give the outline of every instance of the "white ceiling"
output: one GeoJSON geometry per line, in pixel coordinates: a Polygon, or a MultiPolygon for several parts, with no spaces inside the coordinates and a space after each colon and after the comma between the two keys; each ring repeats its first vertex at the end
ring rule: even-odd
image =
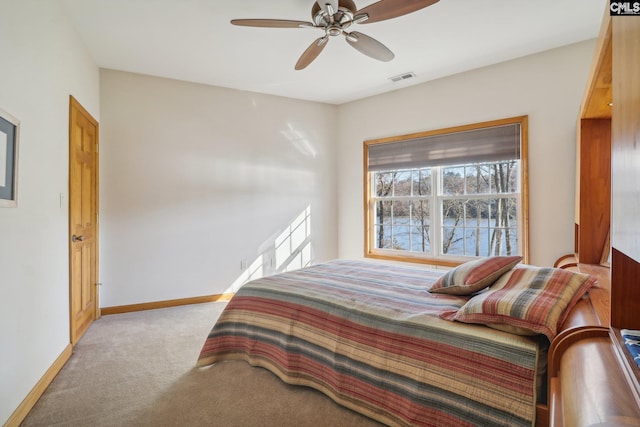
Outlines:
{"type": "MultiPolygon", "coordinates": [[[[65,7],[71,21],[99,67],[126,71],[300,99],[339,104],[522,56],[597,37],[607,0],[443,0],[422,10],[383,22],[355,25],[351,27],[380,41],[396,54],[392,62],[380,62],[363,55],[348,45],[342,37],[332,37],[321,55],[305,70],[295,71],[294,65],[304,50],[323,33],[320,29],[234,27],[229,21],[238,18],[260,18],[311,21],[310,12],[315,0],[59,0],[65,7]],[[388,78],[413,71],[417,77],[394,84],[388,78]]],[[[359,9],[375,2],[371,0],[354,0],[359,9]]]]}

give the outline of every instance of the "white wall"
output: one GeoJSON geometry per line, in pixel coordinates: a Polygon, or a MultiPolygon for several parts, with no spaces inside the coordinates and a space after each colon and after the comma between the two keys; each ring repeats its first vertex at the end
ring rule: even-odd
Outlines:
{"type": "Polygon", "coordinates": [[[379,138],[522,115],[529,115],[530,263],[541,265],[552,265],[556,258],[564,254],[573,252],[575,156],[575,126],[596,41],[588,41],[464,73],[340,106],[340,140],[338,160],[339,182],[339,255],[343,258],[362,258],[364,253],[363,242],[363,140],[379,138]]]}
{"type": "Polygon", "coordinates": [[[21,123],[17,208],[0,208],[0,423],[4,423],[69,343],[68,238],[67,192],[68,188],[68,122],[69,94],[74,95],[95,117],[99,119],[99,70],[76,37],[55,2],[35,0],[0,0],[0,107],[19,119],[21,123]]]}
{"type": "Polygon", "coordinates": [[[337,258],[337,236],[335,150],[337,143],[336,110],[334,106],[108,70],[101,70],[101,208],[100,212],[101,306],[106,307],[225,293],[244,279],[241,263],[259,261],[265,273],[282,270],[285,266],[275,258],[274,244],[277,237],[309,206],[311,214],[311,252],[315,262],[337,258]]]}

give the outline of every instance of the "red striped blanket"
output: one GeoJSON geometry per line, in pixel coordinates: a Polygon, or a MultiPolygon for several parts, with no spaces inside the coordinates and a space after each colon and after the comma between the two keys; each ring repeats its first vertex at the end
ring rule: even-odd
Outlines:
{"type": "Polygon", "coordinates": [[[227,359],[242,359],[270,370],[287,383],[309,386],[321,391],[340,404],[389,425],[457,426],[532,426],[535,420],[537,362],[539,350],[536,340],[499,331],[479,325],[470,325],[439,319],[439,313],[460,308],[468,297],[432,294],[426,291],[443,272],[422,268],[367,262],[338,260],[287,273],[262,278],[244,285],[230,301],[205,341],[197,365],[203,366],[227,359]]]}

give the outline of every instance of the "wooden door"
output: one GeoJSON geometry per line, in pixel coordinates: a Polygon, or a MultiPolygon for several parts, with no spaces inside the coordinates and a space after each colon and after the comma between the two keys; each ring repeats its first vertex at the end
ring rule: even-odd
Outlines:
{"type": "Polygon", "coordinates": [[[71,343],[75,345],[99,314],[97,283],[98,279],[98,136],[98,123],[74,98],[70,96],[69,151],[69,237],[70,259],[70,326],[71,343]]]}

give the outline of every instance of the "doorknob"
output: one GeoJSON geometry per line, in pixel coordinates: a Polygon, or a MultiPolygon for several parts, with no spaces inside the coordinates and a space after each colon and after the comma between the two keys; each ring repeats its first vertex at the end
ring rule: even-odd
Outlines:
{"type": "Polygon", "coordinates": [[[72,242],[78,242],[76,241],[82,242],[84,240],[84,236],[76,236],[75,233],[72,237],[72,242]]]}

